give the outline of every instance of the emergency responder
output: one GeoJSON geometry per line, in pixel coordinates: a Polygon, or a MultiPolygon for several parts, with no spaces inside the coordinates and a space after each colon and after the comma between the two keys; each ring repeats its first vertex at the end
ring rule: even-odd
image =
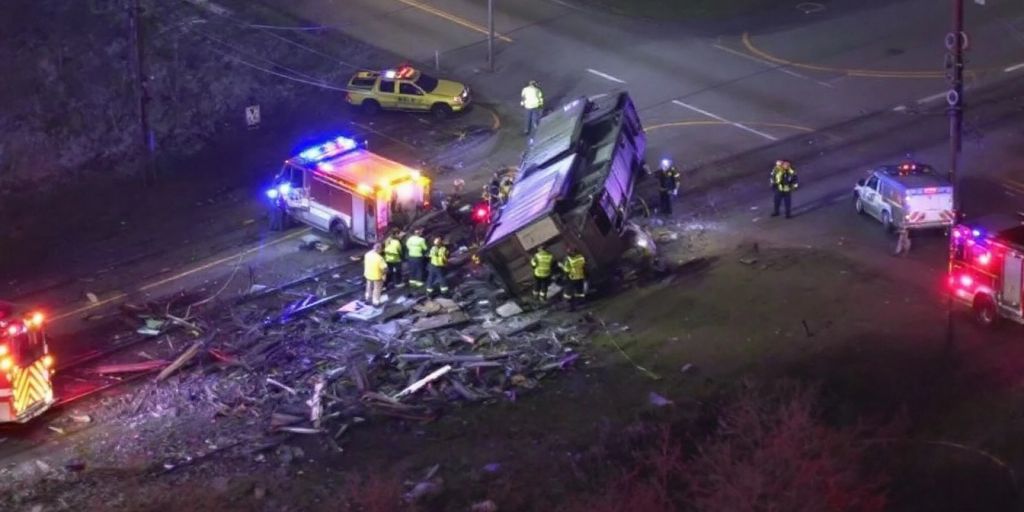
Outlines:
{"type": "Polygon", "coordinates": [[[493,210],[498,208],[501,203],[500,194],[501,196],[501,178],[499,173],[495,172],[492,177],[492,178],[484,188],[483,198],[493,210]]]}
{"type": "Polygon", "coordinates": [[[443,295],[448,292],[448,288],[444,273],[448,262],[448,249],[441,237],[436,237],[429,252],[429,264],[427,268],[427,280],[426,291],[429,296],[433,296],[436,290],[443,295]]]}
{"type": "Polygon", "coordinates": [[[390,232],[383,245],[383,252],[385,261],[388,265],[385,285],[390,288],[395,287],[404,286],[402,270],[403,249],[399,231],[395,229],[390,232]]]}
{"type": "Polygon", "coordinates": [[[680,177],[679,173],[671,160],[663,158],[658,169],[654,174],[658,182],[659,190],[659,210],[664,215],[671,215],[672,211],[672,198],[677,195],[680,183],[680,177]]]}
{"type": "Polygon", "coordinates": [[[417,289],[422,288],[425,283],[426,263],[425,258],[428,248],[427,243],[423,236],[423,228],[416,228],[411,236],[407,238],[405,243],[406,253],[409,265],[409,270],[410,276],[409,283],[412,288],[417,289]]]}
{"type": "Polygon", "coordinates": [[[560,265],[567,278],[566,285],[563,292],[563,298],[570,302],[570,306],[574,307],[585,298],[585,258],[576,247],[570,247],[565,258],[560,265]]]}
{"type": "Polygon", "coordinates": [[[380,243],[376,243],[364,256],[364,277],[366,281],[366,286],[364,296],[365,301],[375,306],[379,306],[383,287],[385,275],[388,269],[388,266],[381,254],[382,247],[380,243]]]}
{"type": "Polygon", "coordinates": [[[501,178],[498,185],[498,193],[499,203],[502,205],[506,204],[509,198],[514,182],[514,176],[507,174],[501,178]]]}
{"type": "Polygon", "coordinates": [[[536,81],[531,80],[522,90],[521,95],[521,105],[526,109],[526,126],[524,134],[530,135],[539,123],[543,110],[544,102],[543,97],[543,93],[536,81]]]}
{"type": "Polygon", "coordinates": [[[786,218],[791,218],[791,197],[792,191],[799,187],[798,180],[796,171],[788,161],[778,160],[770,173],[770,183],[774,193],[772,218],[780,215],[780,207],[784,202],[785,206],[785,214],[786,218]]]}
{"type": "Polygon", "coordinates": [[[900,227],[898,230],[898,238],[894,254],[896,256],[900,256],[908,254],[911,248],[911,242],[909,234],[909,230],[905,227],[900,227]]]}
{"type": "Polygon", "coordinates": [[[541,302],[545,302],[548,297],[548,291],[552,277],[552,265],[554,256],[542,246],[533,255],[530,262],[533,269],[534,283],[534,297],[541,302]]]}

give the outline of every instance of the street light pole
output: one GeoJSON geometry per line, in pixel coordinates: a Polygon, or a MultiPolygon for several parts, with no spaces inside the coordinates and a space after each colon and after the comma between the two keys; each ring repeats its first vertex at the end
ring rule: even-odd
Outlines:
{"type": "MultiPolygon", "coordinates": [[[[947,52],[946,57],[948,71],[947,78],[951,88],[947,95],[949,122],[950,157],[948,175],[953,191],[954,225],[964,219],[963,202],[959,177],[959,162],[962,144],[963,90],[963,52],[967,43],[967,37],[963,30],[964,20],[964,0],[953,0],[952,30],[946,37],[947,52]]],[[[954,308],[952,291],[947,291],[947,315],[946,350],[952,350],[954,341],[954,308]]]]}
{"type": "Polygon", "coordinates": [[[494,39],[495,35],[494,24],[494,13],[493,4],[494,0],[488,0],[488,9],[487,13],[488,19],[488,65],[489,71],[494,72],[494,39]]]}

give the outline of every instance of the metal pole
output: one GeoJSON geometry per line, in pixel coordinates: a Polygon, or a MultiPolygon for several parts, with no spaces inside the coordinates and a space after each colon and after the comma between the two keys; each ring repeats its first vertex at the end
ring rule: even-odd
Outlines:
{"type": "Polygon", "coordinates": [[[494,71],[494,39],[495,35],[494,22],[494,13],[493,4],[494,0],[488,0],[488,65],[489,71],[494,71]]]}
{"type": "Polygon", "coordinates": [[[129,6],[129,28],[132,34],[131,39],[134,47],[135,89],[138,103],[137,110],[140,125],[141,153],[143,160],[141,171],[141,176],[145,185],[151,183],[155,177],[153,166],[154,160],[153,156],[154,147],[149,120],[148,105],[149,97],[146,79],[144,57],[144,39],[141,15],[140,0],[133,0],[129,6]]]}
{"type": "MultiPolygon", "coordinates": [[[[963,94],[963,53],[965,38],[963,27],[964,23],[964,9],[963,0],[953,0],[953,17],[952,30],[945,40],[949,54],[948,59],[952,66],[947,77],[952,86],[947,96],[949,118],[950,154],[948,176],[953,188],[954,225],[964,219],[963,203],[959,175],[959,159],[961,150],[963,94]]],[[[946,350],[952,350],[955,337],[954,308],[952,291],[949,291],[947,297],[947,315],[946,350]]]]}

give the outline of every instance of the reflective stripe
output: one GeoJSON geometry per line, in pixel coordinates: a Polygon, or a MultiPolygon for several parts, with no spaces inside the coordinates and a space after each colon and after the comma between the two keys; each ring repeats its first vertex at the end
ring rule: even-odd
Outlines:
{"type": "Polygon", "coordinates": [[[43,364],[40,359],[28,367],[14,370],[13,403],[13,412],[15,416],[28,409],[39,402],[52,400],[52,386],[49,379],[49,373],[43,364]]]}

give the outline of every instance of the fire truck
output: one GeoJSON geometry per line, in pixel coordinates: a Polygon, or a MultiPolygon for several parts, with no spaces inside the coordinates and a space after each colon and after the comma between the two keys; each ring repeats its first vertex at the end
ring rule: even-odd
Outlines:
{"type": "Polygon", "coordinates": [[[365,141],[359,142],[347,137],[337,137],[306,149],[284,162],[284,166],[266,193],[279,213],[331,235],[340,249],[345,250],[354,244],[369,245],[384,239],[390,224],[400,224],[411,219],[421,210],[429,206],[430,180],[418,170],[370,152],[365,141]]]}
{"type": "Polygon", "coordinates": [[[43,413],[54,404],[54,396],[51,378],[55,359],[49,354],[45,333],[43,329],[44,317],[40,312],[21,313],[14,305],[0,301],[0,423],[23,423],[43,413]]]}
{"type": "Polygon", "coordinates": [[[952,229],[950,239],[950,259],[948,281],[954,297],[961,303],[971,308],[977,320],[984,325],[991,325],[1001,318],[1024,324],[1024,311],[1022,307],[1022,281],[1024,274],[1024,225],[1020,219],[1007,216],[993,216],[978,219],[972,222],[959,224],[952,229]]]}

